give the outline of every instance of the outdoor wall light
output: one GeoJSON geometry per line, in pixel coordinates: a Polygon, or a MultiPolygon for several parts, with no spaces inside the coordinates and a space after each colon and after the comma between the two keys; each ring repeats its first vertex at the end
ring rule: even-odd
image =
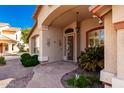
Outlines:
{"type": "Polygon", "coordinates": [[[79,16],[79,12],[76,12],[76,32],[78,33],[80,31],[80,27],[79,16]]]}

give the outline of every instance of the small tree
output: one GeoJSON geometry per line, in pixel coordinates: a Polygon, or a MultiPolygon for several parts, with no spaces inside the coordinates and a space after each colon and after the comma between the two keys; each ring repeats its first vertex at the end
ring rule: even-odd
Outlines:
{"type": "Polygon", "coordinates": [[[31,28],[25,28],[27,29],[23,29],[22,32],[22,37],[21,38],[26,45],[28,42],[27,37],[29,33],[29,30],[30,32],[31,28]]]}

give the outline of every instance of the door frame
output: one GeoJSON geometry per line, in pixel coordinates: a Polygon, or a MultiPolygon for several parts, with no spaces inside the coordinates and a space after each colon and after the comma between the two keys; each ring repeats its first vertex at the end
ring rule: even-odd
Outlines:
{"type": "Polygon", "coordinates": [[[72,33],[68,33],[64,34],[64,59],[65,61],[76,62],[75,60],[76,58],[76,51],[75,53],[76,49],[76,46],[75,48],[76,42],[76,33],[74,32],[70,32],[72,33]],[[67,52],[66,49],[67,51],[68,38],[67,40],[68,36],[73,36],[73,60],[68,60],[68,59],[67,55],[68,57],[67,52]],[[66,53],[65,54],[65,52],[66,52],[66,53]]]}

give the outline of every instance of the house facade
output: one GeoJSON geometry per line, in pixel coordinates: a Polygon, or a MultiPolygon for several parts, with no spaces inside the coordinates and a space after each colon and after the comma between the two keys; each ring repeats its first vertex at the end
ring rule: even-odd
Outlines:
{"type": "Polygon", "coordinates": [[[16,28],[12,27],[7,23],[0,23],[0,54],[2,55],[6,55],[16,53],[20,50],[19,49],[17,45],[19,44],[17,43],[21,43],[21,29],[20,28],[16,28]]]}
{"type": "Polygon", "coordinates": [[[28,36],[29,42],[29,49],[31,54],[37,54],[39,55],[39,59],[41,63],[46,62],[52,62],[64,60],[64,61],[77,62],[77,60],[82,50],[83,51],[87,47],[99,45],[104,46],[105,51],[104,56],[105,56],[104,63],[104,68],[100,73],[100,79],[106,87],[124,87],[124,58],[123,60],[124,52],[124,16],[123,9],[124,11],[124,6],[114,5],[40,5],[42,6],[37,6],[37,8],[33,16],[36,22],[35,23],[30,32],[28,36]]]}

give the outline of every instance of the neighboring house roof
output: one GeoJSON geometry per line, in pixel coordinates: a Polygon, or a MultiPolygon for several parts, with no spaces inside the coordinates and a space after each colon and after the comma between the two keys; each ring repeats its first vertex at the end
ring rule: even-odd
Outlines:
{"type": "Polygon", "coordinates": [[[7,23],[0,23],[0,27],[9,26],[11,26],[7,23]]]}
{"type": "Polygon", "coordinates": [[[4,40],[9,41],[17,42],[17,41],[10,38],[6,36],[2,35],[0,35],[0,40],[4,40]]]}
{"type": "Polygon", "coordinates": [[[19,28],[11,27],[5,30],[12,31],[20,31],[22,29],[19,28]]]}

